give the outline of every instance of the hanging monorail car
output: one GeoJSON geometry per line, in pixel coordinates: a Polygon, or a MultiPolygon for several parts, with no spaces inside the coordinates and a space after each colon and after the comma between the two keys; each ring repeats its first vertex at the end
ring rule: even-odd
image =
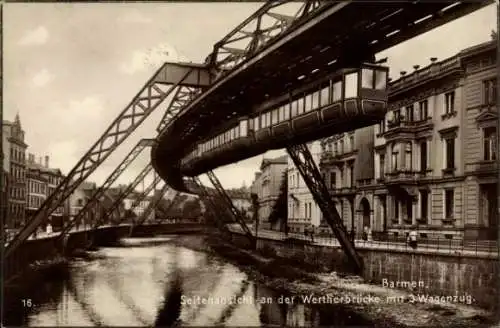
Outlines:
{"type": "Polygon", "coordinates": [[[196,176],[216,167],[254,156],[271,149],[280,149],[289,144],[306,142],[378,123],[384,118],[387,110],[388,90],[388,68],[371,64],[364,64],[358,68],[343,69],[285,96],[273,105],[265,105],[255,111],[251,116],[239,118],[236,122],[229,122],[211,137],[197,144],[181,161],[181,172],[188,176],[196,176]]]}

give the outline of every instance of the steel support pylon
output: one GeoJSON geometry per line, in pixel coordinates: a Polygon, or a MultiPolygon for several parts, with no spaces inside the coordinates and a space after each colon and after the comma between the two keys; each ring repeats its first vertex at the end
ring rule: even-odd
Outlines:
{"type": "Polygon", "coordinates": [[[215,201],[213,200],[208,191],[205,187],[201,182],[198,177],[194,177],[192,180],[199,190],[199,194],[202,198],[205,204],[207,209],[211,211],[215,222],[218,226],[219,230],[223,233],[230,233],[225,223],[220,221],[218,212],[222,213],[225,209],[219,209],[215,201]]]}
{"type": "Polygon", "coordinates": [[[139,226],[143,224],[151,214],[153,210],[157,207],[159,203],[166,193],[170,188],[166,183],[159,192],[155,195],[141,215],[137,220],[133,221],[131,231],[131,233],[136,226],[139,226]]]}
{"type": "Polygon", "coordinates": [[[326,221],[330,226],[344,251],[348,257],[354,268],[358,273],[362,272],[363,268],[362,258],[358,255],[352,242],[349,238],[345,227],[342,220],[337,211],[321,174],[314,161],[309,149],[306,144],[289,145],[286,150],[300,173],[312,195],[322,212],[326,221]]]}
{"type": "Polygon", "coordinates": [[[95,229],[104,223],[110,216],[111,218],[112,213],[118,209],[125,199],[144,179],[152,170],[152,167],[149,163],[137,176],[131,184],[123,191],[119,195],[111,207],[107,209],[105,213],[97,220],[93,227],[95,229]]]}
{"type": "Polygon", "coordinates": [[[134,131],[178,86],[185,85],[190,86],[209,85],[211,78],[207,69],[188,64],[166,63],[160,67],[128,105],[111,124],[99,139],[81,159],[47,199],[23,228],[8,245],[3,257],[7,257],[33,233],[45,218],[49,217],[104,160],[134,131]]]}
{"type": "MultiPolygon", "coordinates": [[[[161,208],[157,208],[155,209],[161,212],[162,212],[165,217],[164,218],[159,220],[161,223],[164,219],[168,218],[168,214],[172,208],[176,205],[177,205],[176,203],[178,200],[180,196],[180,193],[177,191],[175,191],[175,194],[171,202],[167,207],[166,209],[161,208]]],[[[160,198],[158,202],[158,205],[160,204],[159,201],[162,199],[160,198]]]]}
{"type": "Polygon", "coordinates": [[[235,207],[232,201],[224,189],[222,185],[216,176],[213,171],[209,171],[206,173],[210,180],[213,185],[226,206],[231,212],[235,219],[239,224],[251,242],[255,242],[255,237],[251,231],[246,224],[242,215],[239,209],[235,207]]]}
{"type": "MultiPolygon", "coordinates": [[[[147,187],[144,191],[140,192],[135,199],[128,210],[133,212],[146,198],[149,193],[155,189],[158,184],[162,181],[161,177],[157,175],[156,174],[153,180],[147,187]]],[[[123,220],[123,218],[122,218],[117,222],[115,224],[120,224],[123,220]]]]}

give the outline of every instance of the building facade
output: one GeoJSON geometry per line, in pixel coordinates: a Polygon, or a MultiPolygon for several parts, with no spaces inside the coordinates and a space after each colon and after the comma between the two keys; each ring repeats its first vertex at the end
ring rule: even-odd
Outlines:
{"type": "MultiPolygon", "coordinates": [[[[312,226],[319,227],[322,215],[320,210],[312,195],[301,176],[292,159],[289,156],[287,166],[288,190],[288,206],[287,215],[288,213],[287,224],[290,232],[303,232],[312,226]]],[[[321,153],[321,145],[320,141],[315,141],[308,145],[310,151],[316,164],[319,166],[321,153]]]]}
{"type": "Polygon", "coordinates": [[[230,189],[226,190],[226,191],[234,206],[249,220],[253,217],[253,208],[251,198],[250,190],[244,187],[236,189],[230,189]]]}
{"type": "Polygon", "coordinates": [[[288,162],[288,157],[287,155],[276,158],[262,160],[260,168],[260,173],[256,174],[256,179],[252,182],[251,192],[257,194],[259,206],[258,215],[259,224],[264,228],[273,228],[269,220],[273,207],[279,196],[280,192],[280,188],[285,170],[287,170],[288,162]]]}
{"type": "MultiPolygon", "coordinates": [[[[28,160],[26,166],[26,189],[27,193],[26,204],[26,217],[32,217],[45,201],[55,190],[65,177],[59,169],[49,168],[49,156],[45,156],[43,163],[40,157],[37,163],[34,154],[28,154],[28,160]]],[[[55,230],[63,225],[65,220],[69,219],[69,200],[66,201],[53,212],[50,218],[49,218],[43,223],[42,228],[49,222],[55,230]]]]}
{"type": "MultiPolygon", "coordinates": [[[[410,74],[401,71],[401,77],[390,84],[389,107],[385,120],[372,128],[372,136],[356,137],[360,130],[354,132],[355,142],[367,151],[372,147],[373,161],[347,159],[340,165],[346,168],[343,172],[337,167],[337,175],[331,176],[325,171],[327,184],[341,188],[341,194],[332,195],[335,201],[349,200],[350,212],[344,204],[337,205],[348,229],[362,230],[365,226],[370,227],[375,238],[379,235],[404,238],[410,229],[417,229],[421,238],[463,239],[474,238],[495,238],[498,225],[496,182],[496,124],[497,120],[496,97],[495,61],[496,47],[493,41],[460,51],[457,55],[442,61],[432,58],[430,64],[422,69],[417,66],[410,74]],[[350,161],[354,166],[355,177],[348,177],[352,171],[350,161]]],[[[328,155],[323,155],[322,168],[327,162],[328,155]]]]}
{"type": "MultiPolygon", "coordinates": [[[[321,141],[322,154],[320,161],[320,166],[323,177],[339,215],[342,219],[348,231],[361,231],[363,226],[370,225],[369,221],[371,218],[372,212],[360,206],[366,202],[362,194],[358,193],[359,188],[372,182],[374,175],[374,127],[370,126],[346,133],[336,134],[321,141]]],[[[321,227],[325,232],[331,230],[327,227],[326,222],[322,222],[321,227]]]]}
{"type": "Polygon", "coordinates": [[[7,184],[8,188],[7,193],[8,202],[7,204],[5,225],[11,229],[18,229],[26,224],[26,157],[25,157],[27,146],[25,142],[25,134],[22,128],[19,115],[17,113],[14,122],[2,121],[3,139],[3,165],[4,169],[7,174],[7,184]]]}

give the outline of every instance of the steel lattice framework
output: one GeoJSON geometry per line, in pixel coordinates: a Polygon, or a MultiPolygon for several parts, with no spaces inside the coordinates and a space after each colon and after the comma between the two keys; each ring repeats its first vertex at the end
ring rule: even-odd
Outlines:
{"type": "Polygon", "coordinates": [[[210,195],[206,188],[201,182],[197,176],[191,179],[193,183],[197,188],[199,194],[204,202],[211,211],[215,221],[218,227],[221,232],[229,232],[229,231],[226,225],[218,219],[221,213],[223,213],[223,209],[221,210],[218,205],[210,195]]]}
{"type": "MultiPolygon", "coordinates": [[[[148,217],[149,217],[153,210],[157,207],[159,203],[170,188],[166,183],[154,196],[140,217],[133,221],[132,229],[143,224],[148,217]]],[[[174,195],[174,199],[176,198],[178,194],[174,195]]],[[[173,200],[172,203],[173,205],[173,200]]]]}
{"type": "Polygon", "coordinates": [[[158,125],[156,131],[160,134],[170,123],[174,121],[184,107],[195,97],[202,92],[202,87],[180,86],[176,91],[170,103],[158,125]]]}
{"type": "Polygon", "coordinates": [[[214,45],[214,49],[207,59],[211,67],[216,69],[221,72],[227,71],[238,65],[257,53],[260,49],[266,46],[271,41],[284,34],[293,26],[303,18],[307,16],[311,16],[325,6],[334,4],[328,1],[308,1],[270,1],[265,4],[228,34],[221,40],[214,45]]]}
{"type": "Polygon", "coordinates": [[[251,241],[255,240],[254,236],[246,224],[241,213],[239,209],[235,207],[232,201],[225,191],[222,185],[219,180],[216,176],[213,171],[208,171],[207,174],[208,177],[226,206],[231,212],[236,221],[238,222],[242,229],[251,241]]]}
{"type": "MultiPolygon", "coordinates": [[[[165,209],[161,208],[156,208],[161,212],[162,212],[165,217],[164,218],[160,220],[160,222],[167,218],[168,218],[168,214],[170,211],[174,206],[174,205],[178,205],[175,203],[179,200],[180,196],[180,193],[177,191],[175,191],[175,194],[171,201],[171,202],[165,209]]],[[[161,201],[161,198],[160,199],[161,201]]],[[[159,202],[158,203],[159,205],[159,202]]]]}
{"type": "Polygon", "coordinates": [[[14,250],[32,234],[45,218],[49,217],[73,192],[131,133],[179,86],[184,85],[188,87],[192,86],[209,85],[211,80],[210,74],[203,66],[190,64],[164,63],[141,90],[118,116],[98,140],[82,158],[28,222],[26,226],[20,231],[8,245],[5,252],[7,258],[14,250]]]}
{"type": "Polygon", "coordinates": [[[118,209],[125,199],[144,179],[152,170],[152,166],[148,163],[143,169],[136,177],[131,184],[128,185],[126,189],[121,192],[111,207],[107,209],[103,215],[97,220],[93,227],[95,229],[105,222],[109,218],[110,218],[113,212],[118,209]]]}
{"type": "Polygon", "coordinates": [[[354,269],[361,273],[363,266],[362,259],[357,253],[353,244],[348,237],[347,231],[339,214],[330,196],[328,189],[320,172],[316,165],[308,147],[304,144],[291,145],[287,147],[287,151],[292,160],[299,171],[307,186],[312,194],[315,201],[320,208],[326,221],[330,226],[343,249],[346,253],[349,259],[354,266],[354,269]]]}
{"type": "Polygon", "coordinates": [[[72,221],[69,221],[67,225],[62,229],[60,237],[62,237],[70,231],[73,226],[79,224],[84,217],[90,212],[104,195],[105,193],[138,156],[143,150],[154,145],[155,140],[151,139],[141,139],[127,155],[124,159],[110,175],[105,181],[102,185],[92,196],[87,202],[84,206],[77,214],[72,221]]]}
{"type": "Polygon", "coordinates": [[[154,179],[153,180],[144,191],[140,192],[137,196],[137,197],[131,205],[129,210],[133,211],[136,207],[140,205],[151,191],[153,191],[156,187],[162,180],[158,175],[155,175],[154,179]]]}

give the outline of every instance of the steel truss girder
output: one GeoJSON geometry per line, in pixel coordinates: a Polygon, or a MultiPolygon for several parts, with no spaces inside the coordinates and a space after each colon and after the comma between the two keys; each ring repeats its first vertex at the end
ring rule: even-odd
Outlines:
{"type": "Polygon", "coordinates": [[[209,209],[212,213],[215,221],[218,227],[221,232],[229,232],[229,231],[225,223],[219,220],[218,211],[222,213],[222,211],[218,207],[218,205],[212,198],[209,194],[206,188],[201,182],[198,177],[193,177],[191,181],[195,185],[198,192],[205,204],[205,208],[209,209]]]}
{"type": "Polygon", "coordinates": [[[155,110],[177,86],[181,85],[186,80],[188,86],[193,84],[200,85],[204,80],[208,86],[210,81],[207,69],[188,64],[164,63],[127,106],[112,123],[98,140],[80,160],[56,189],[47,199],[28,222],[26,226],[20,231],[8,245],[5,251],[5,257],[8,256],[32,234],[45,218],[49,217],[100,164],[155,110]]]}
{"type": "Polygon", "coordinates": [[[211,170],[206,173],[217,192],[222,199],[227,208],[229,209],[236,220],[240,225],[242,229],[252,242],[255,238],[254,236],[246,224],[241,213],[239,209],[235,207],[232,201],[225,191],[222,185],[212,170],[211,170]]]}
{"type": "Polygon", "coordinates": [[[172,122],[177,118],[183,108],[197,95],[202,92],[203,89],[201,87],[187,86],[179,86],[176,91],[156,129],[159,134],[172,122]]]}
{"type": "Polygon", "coordinates": [[[154,179],[148,186],[145,190],[141,192],[131,205],[130,209],[128,210],[132,211],[138,206],[139,206],[141,202],[145,199],[148,194],[155,189],[159,182],[162,181],[161,177],[157,175],[155,175],[154,179]]]}
{"type": "Polygon", "coordinates": [[[95,229],[106,221],[106,219],[110,218],[113,212],[116,211],[125,199],[144,179],[149,173],[153,170],[151,164],[147,164],[144,168],[137,176],[134,180],[126,189],[121,192],[111,207],[107,209],[105,213],[97,220],[93,227],[95,229]]]}
{"type": "MultiPolygon", "coordinates": [[[[170,211],[174,206],[180,197],[180,193],[177,191],[175,191],[175,194],[171,202],[167,207],[166,209],[160,208],[156,208],[161,212],[162,212],[166,219],[168,216],[168,214],[170,211]]],[[[163,219],[159,220],[162,221],[163,221],[163,219]]]]}
{"type": "Polygon", "coordinates": [[[349,238],[345,227],[341,219],[331,198],[328,190],[320,172],[315,163],[309,149],[306,144],[288,145],[287,151],[304,180],[314,199],[320,208],[323,214],[325,219],[330,226],[344,251],[353,265],[356,271],[361,272],[363,268],[362,258],[358,255],[352,242],[349,238]]]}
{"type": "MultiPolygon", "coordinates": [[[[159,203],[166,193],[170,188],[166,183],[159,192],[155,195],[139,218],[138,219],[133,221],[132,229],[137,226],[139,226],[143,224],[145,220],[149,217],[153,210],[157,207],[159,203]]],[[[177,195],[173,198],[177,197],[177,195]]]]}
{"type": "Polygon", "coordinates": [[[89,213],[103,196],[105,196],[105,193],[138,156],[145,148],[154,146],[155,140],[153,139],[141,139],[105,181],[102,185],[92,196],[87,202],[84,206],[77,214],[72,221],[69,222],[63,229],[59,237],[64,237],[71,229],[75,224],[79,224],[82,219],[89,213]]]}
{"type": "Polygon", "coordinates": [[[313,14],[319,9],[327,5],[332,2],[326,1],[313,1],[309,0],[301,1],[282,1],[270,1],[266,3],[221,40],[215,44],[213,52],[208,56],[207,60],[211,67],[221,72],[231,69],[255,54],[272,40],[288,31],[294,25],[308,16],[313,14]],[[293,16],[276,12],[281,7],[291,3],[303,3],[293,16]],[[231,45],[237,42],[243,42],[245,46],[237,48],[231,45]]]}

